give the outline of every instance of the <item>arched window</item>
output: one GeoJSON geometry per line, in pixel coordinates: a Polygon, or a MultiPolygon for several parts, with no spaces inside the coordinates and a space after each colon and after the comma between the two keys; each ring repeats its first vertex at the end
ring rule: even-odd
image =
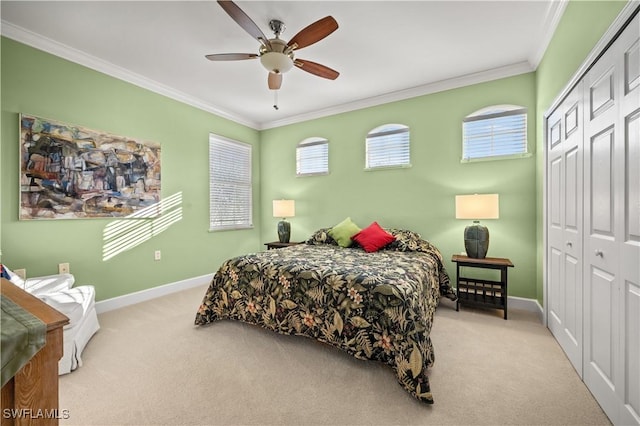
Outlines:
{"type": "Polygon", "coordinates": [[[390,167],[410,167],[410,138],[409,127],[399,124],[385,124],[372,130],[367,134],[366,143],[366,169],[372,169],[390,167]]]}
{"type": "Polygon", "coordinates": [[[315,137],[304,139],[296,147],[296,176],[325,175],[329,173],[328,162],[328,140],[323,138],[315,137]]]}
{"type": "Polygon", "coordinates": [[[527,109],[521,106],[509,105],[495,105],[476,111],[463,119],[463,137],[462,158],[463,162],[485,159],[527,156],[527,109]]]}

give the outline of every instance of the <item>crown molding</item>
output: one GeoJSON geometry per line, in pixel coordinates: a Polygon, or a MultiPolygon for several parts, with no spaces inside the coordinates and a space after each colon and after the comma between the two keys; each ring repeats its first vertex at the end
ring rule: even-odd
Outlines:
{"type": "Polygon", "coordinates": [[[249,127],[257,130],[260,124],[237,115],[229,112],[189,95],[99,58],[74,48],[2,20],[0,29],[3,36],[37,49],[78,64],[161,95],[249,127]]]}
{"type": "Polygon", "coordinates": [[[167,97],[256,130],[265,130],[361,109],[371,107],[471,85],[509,77],[535,71],[534,67],[527,61],[452,78],[338,105],[273,121],[260,123],[232,113],[213,105],[96,57],[84,52],[2,20],[0,29],[3,36],[51,54],[167,97]]]}
{"type": "Polygon", "coordinates": [[[532,65],[534,69],[537,69],[550,43],[560,21],[569,2],[569,0],[558,0],[550,2],[547,11],[544,21],[545,24],[542,33],[543,34],[542,39],[536,51],[529,59],[529,61],[532,65]]]}
{"type": "Polygon", "coordinates": [[[327,108],[274,121],[263,123],[258,130],[264,130],[329,116],[403,100],[486,82],[531,72],[535,70],[526,60],[518,63],[444,80],[372,97],[327,108]]]}

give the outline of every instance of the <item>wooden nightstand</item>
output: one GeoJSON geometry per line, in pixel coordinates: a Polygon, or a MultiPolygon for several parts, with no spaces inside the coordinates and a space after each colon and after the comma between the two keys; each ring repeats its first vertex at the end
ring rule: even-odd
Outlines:
{"type": "Polygon", "coordinates": [[[285,243],[279,242],[275,241],[277,242],[271,242],[263,244],[266,245],[268,250],[286,247],[294,245],[301,244],[301,242],[291,242],[285,243]]]}
{"type": "Polygon", "coordinates": [[[506,258],[492,258],[488,257],[483,259],[470,258],[463,255],[453,255],[451,260],[456,263],[456,290],[457,294],[456,307],[457,312],[459,309],[459,303],[465,303],[478,306],[504,310],[504,319],[507,320],[507,268],[514,266],[510,260],[506,258]],[[501,271],[501,280],[497,281],[464,277],[460,276],[460,266],[488,269],[495,269],[501,271]]]}

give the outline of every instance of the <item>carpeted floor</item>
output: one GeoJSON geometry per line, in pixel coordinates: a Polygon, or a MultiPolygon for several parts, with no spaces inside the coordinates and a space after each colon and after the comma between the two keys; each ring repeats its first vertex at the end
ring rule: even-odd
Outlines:
{"type": "Polygon", "coordinates": [[[443,300],[436,313],[432,335],[436,357],[429,379],[436,404],[430,406],[413,399],[397,382],[391,368],[378,363],[357,360],[338,350],[302,337],[284,336],[242,323],[224,321],[204,327],[193,327],[193,319],[205,291],[204,286],[99,315],[101,329],[89,343],[83,354],[84,366],[60,379],[60,410],[68,410],[69,418],[61,420],[61,425],[203,425],[207,424],[228,425],[266,424],[273,425],[434,425],[451,424],[604,425],[610,423],[574,370],[549,331],[541,325],[533,313],[510,309],[508,321],[502,320],[502,311],[476,310],[464,307],[457,313],[452,302],[443,300]]]}

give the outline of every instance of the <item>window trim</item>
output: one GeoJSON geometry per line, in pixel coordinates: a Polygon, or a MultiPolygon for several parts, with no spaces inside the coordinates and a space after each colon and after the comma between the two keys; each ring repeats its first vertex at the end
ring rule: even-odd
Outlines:
{"type": "Polygon", "coordinates": [[[329,140],[325,138],[319,137],[311,137],[299,142],[296,146],[296,177],[322,176],[329,174],[329,140]],[[306,173],[299,173],[299,150],[305,148],[319,145],[326,145],[326,171],[306,173]]]}
{"type": "Polygon", "coordinates": [[[406,125],[398,123],[387,123],[376,127],[367,133],[365,140],[365,171],[372,171],[390,169],[396,169],[411,168],[411,146],[410,127],[406,125]],[[370,149],[369,144],[369,140],[374,138],[397,134],[401,134],[406,132],[407,136],[408,142],[407,150],[408,148],[407,163],[388,164],[377,166],[370,166],[369,163],[370,159],[369,155],[370,149]],[[380,131],[375,130],[389,126],[397,126],[393,129],[380,131]]]}
{"type": "Polygon", "coordinates": [[[512,105],[493,105],[481,109],[465,117],[462,122],[462,148],[461,163],[501,160],[532,157],[529,147],[529,134],[528,129],[529,123],[528,108],[522,106],[512,105]],[[465,133],[465,123],[487,120],[504,117],[514,116],[517,115],[524,115],[524,152],[518,152],[499,155],[494,154],[481,157],[465,158],[465,144],[466,140],[465,133]],[[496,112],[487,112],[501,109],[503,110],[496,112]]]}
{"type": "Polygon", "coordinates": [[[252,178],[253,158],[253,147],[251,144],[234,140],[210,132],[209,137],[209,232],[213,232],[233,230],[251,229],[254,228],[253,217],[253,182],[252,178]],[[214,143],[236,146],[238,150],[245,150],[248,157],[248,175],[244,181],[243,186],[248,184],[249,189],[248,204],[248,221],[226,225],[214,225],[213,190],[214,181],[213,174],[213,156],[212,151],[214,143]]]}

